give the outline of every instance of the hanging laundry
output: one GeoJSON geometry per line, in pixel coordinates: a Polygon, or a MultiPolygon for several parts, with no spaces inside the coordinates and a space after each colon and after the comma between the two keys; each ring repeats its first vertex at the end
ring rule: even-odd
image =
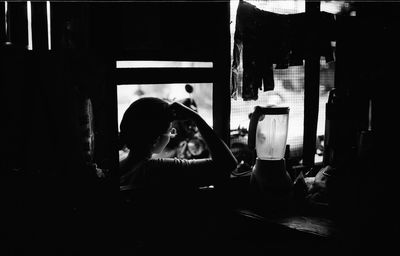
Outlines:
{"type": "Polygon", "coordinates": [[[335,15],[327,12],[320,12],[315,14],[303,13],[286,15],[290,25],[290,57],[289,66],[303,65],[302,64],[307,55],[317,55],[325,57],[326,62],[330,62],[334,60],[333,51],[331,41],[335,41],[335,15]]]}
{"type": "MultiPolygon", "coordinates": [[[[255,22],[254,16],[255,8],[251,5],[240,0],[236,15],[236,24],[234,38],[233,54],[232,73],[231,92],[231,96],[236,99],[237,96],[242,97],[243,82],[247,88],[246,91],[252,92],[256,91],[255,95],[250,96],[250,98],[257,98],[257,89],[253,89],[253,84],[247,82],[249,77],[246,73],[246,80],[244,77],[243,58],[243,50],[244,41],[246,41],[247,48],[251,47],[252,42],[256,41],[255,22]]],[[[246,65],[246,72],[251,72],[251,67],[249,71],[249,65],[246,65]]]]}
{"type": "Polygon", "coordinates": [[[335,19],[333,14],[321,12],[311,16],[307,13],[291,14],[287,15],[283,14],[278,14],[258,9],[257,7],[244,1],[240,1],[238,7],[236,17],[236,25],[234,39],[231,90],[231,97],[235,99],[239,96],[245,100],[258,100],[258,90],[268,91],[274,89],[274,74],[273,69],[285,69],[291,66],[302,65],[305,58],[310,54],[317,54],[321,56],[325,56],[327,62],[333,61],[333,53],[331,42],[334,38],[335,19]]]}
{"type": "Polygon", "coordinates": [[[273,68],[273,63],[279,63],[284,66],[288,65],[289,55],[288,38],[286,38],[288,34],[288,23],[284,15],[263,11],[248,3],[240,1],[237,11],[236,18],[236,24],[234,42],[232,72],[231,95],[234,99],[238,94],[245,100],[256,100],[258,97],[258,90],[270,91],[274,89],[273,68]]]}

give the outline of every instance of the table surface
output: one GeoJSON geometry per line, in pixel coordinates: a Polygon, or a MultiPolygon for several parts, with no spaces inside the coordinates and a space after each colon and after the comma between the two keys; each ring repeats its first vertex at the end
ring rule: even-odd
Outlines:
{"type": "Polygon", "coordinates": [[[236,209],[237,213],[248,218],[258,221],[271,223],[281,225],[288,228],[318,236],[322,237],[331,238],[336,238],[340,237],[341,233],[334,221],[328,218],[324,217],[316,216],[311,216],[293,215],[278,217],[264,216],[255,212],[251,209],[236,209]]]}
{"type": "Polygon", "coordinates": [[[248,195],[248,181],[249,179],[248,174],[240,177],[232,177],[231,182],[232,190],[241,192],[236,192],[239,198],[237,203],[234,208],[235,213],[248,220],[282,227],[284,229],[291,231],[299,232],[320,238],[335,239],[340,239],[343,237],[343,233],[335,221],[330,217],[320,213],[315,213],[311,212],[303,213],[295,211],[280,215],[269,215],[252,207],[251,204],[243,203],[248,195]]]}

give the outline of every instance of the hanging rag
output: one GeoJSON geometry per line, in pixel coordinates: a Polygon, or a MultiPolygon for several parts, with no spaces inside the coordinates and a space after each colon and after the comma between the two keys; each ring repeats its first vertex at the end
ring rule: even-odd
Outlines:
{"type": "Polygon", "coordinates": [[[288,30],[288,22],[284,15],[263,11],[248,3],[240,1],[237,11],[236,18],[236,25],[234,39],[231,94],[234,99],[239,95],[245,100],[256,100],[258,97],[258,90],[262,89],[268,91],[274,89],[273,68],[273,63],[280,63],[280,66],[285,66],[289,59],[288,30]]]}
{"type": "Polygon", "coordinates": [[[274,63],[276,69],[285,69],[291,66],[303,65],[304,60],[308,54],[316,54],[320,56],[325,56],[326,63],[334,60],[331,43],[334,39],[335,31],[335,22],[334,15],[326,12],[321,12],[315,15],[311,15],[304,13],[284,15],[261,10],[253,5],[240,0],[238,7],[236,17],[236,25],[234,38],[232,72],[231,91],[231,97],[235,99],[240,96],[245,100],[258,100],[258,90],[268,91],[274,89],[274,63]]]}
{"type": "Polygon", "coordinates": [[[290,31],[290,57],[289,66],[303,65],[303,61],[308,54],[323,56],[325,57],[326,62],[334,61],[333,50],[331,42],[335,40],[335,15],[327,12],[320,12],[315,14],[303,13],[293,14],[287,15],[290,31]]]}

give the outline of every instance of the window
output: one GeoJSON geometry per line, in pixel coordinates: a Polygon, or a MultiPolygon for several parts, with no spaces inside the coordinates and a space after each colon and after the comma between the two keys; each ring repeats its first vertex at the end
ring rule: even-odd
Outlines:
{"type": "MultiPolygon", "coordinates": [[[[155,97],[163,99],[170,102],[178,101],[193,109],[198,112],[211,127],[213,126],[213,106],[212,102],[213,94],[213,83],[205,82],[191,82],[193,81],[174,83],[150,83],[151,79],[140,83],[119,83],[117,89],[118,117],[118,129],[124,113],[131,103],[140,98],[145,97],[155,97]]],[[[214,63],[208,62],[172,61],[117,61],[116,64],[117,69],[134,69],[139,72],[151,69],[156,74],[166,69],[212,69],[214,63]]],[[[178,135],[175,139],[171,139],[163,153],[157,157],[174,157],[191,159],[194,158],[194,154],[199,152],[195,143],[198,140],[191,140],[192,138],[181,136],[185,134],[178,129],[182,129],[181,125],[186,123],[179,124],[173,123],[178,131],[178,135]],[[186,145],[192,150],[190,154],[181,154],[179,150],[186,145]],[[180,143],[184,141],[188,143],[180,143]]],[[[120,159],[126,157],[128,150],[124,149],[120,151],[120,159]]],[[[169,77],[168,80],[174,80],[169,77]]]]}
{"type": "Polygon", "coordinates": [[[193,99],[197,106],[197,111],[211,127],[213,123],[212,116],[212,83],[177,83],[175,84],[125,84],[119,85],[117,90],[118,100],[118,128],[121,121],[123,114],[132,102],[142,97],[157,97],[171,102],[174,101],[183,101],[190,98],[193,99]],[[189,93],[186,89],[188,84],[193,88],[193,92],[189,93]]]}
{"type": "MultiPolygon", "coordinates": [[[[302,157],[304,114],[304,64],[299,66],[291,66],[286,69],[274,69],[274,81],[275,87],[273,91],[259,92],[257,100],[243,101],[240,96],[236,99],[231,98],[231,131],[235,134],[241,134],[237,131],[243,131],[242,136],[236,135],[231,142],[232,146],[238,144],[247,144],[246,130],[248,129],[249,121],[249,115],[257,105],[265,105],[272,104],[290,107],[289,118],[289,126],[287,143],[290,147],[290,157],[298,159],[302,157]]],[[[323,139],[325,128],[325,105],[327,102],[329,91],[334,87],[334,75],[335,67],[334,62],[327,62],[322,56],[320,64],[320,91],[319,108],[317,132],[317,144],[315,162],[322,162],[323,139]]],[[[262,10],[282,14],[292,14],[305,12],[305,0],[279,1],[274,0],[268,1],[247,0],[247,2],[262,10]]],[[[321,1],[320,10],[326,12],[337,14],[356,15],[347,1],[321,1]]],[[[236,23],[236,12],[239,1],[231,1],[231,49],[233,49],[234,36],[236,23]]],[[[234,152],[239,149],[231,148],[234,152]]],[[[332,42],[333,49],[336,42],[332,42]]]]}

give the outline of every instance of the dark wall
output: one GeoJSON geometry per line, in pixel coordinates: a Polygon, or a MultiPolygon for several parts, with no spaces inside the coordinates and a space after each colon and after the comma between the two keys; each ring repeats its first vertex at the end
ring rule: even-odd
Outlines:
{"type": "Polygon", "coordinates": [[[192,55],[194,60],[199,59],[212,60],[216,52],[216,42],[215,38],[221,30],[221,21],[230,23],[226,20],[229,10],[227,3],[207,1],[207,2],[113,2],[76,3],[56,2],[52,3],[52,44],[55,49],[72,48],[89,49],[97,49],[107,52],[111,52],[130,56],[135,54],[139,57],[148,55],[148,58],[160,57],[179,58],[192,55]]]}
{"type": "Polygon", "coordinates": [[[88,227],[80,227],[83,222],[92,228],[96,228],[93,222],[106,213],[105,205],[109,205],[110,189],[97,178],[95,172],[86,166],[81,139],[80,119],[82,99],[86,97],[82,83],[88,80],[85,74],[76,69],[87,58],[77,53],[63,53],[45,52],[40,54],[25,50],[7,48],[1,50],[1,106],[0,113],[3,118],[1,132],[1,192],[6,214],[5,223],[5,232],[10,232],[7,238],[13,242],[9,244],[14,250],[27,250],[31,247],[42,250],[51,250],[65,246],[68,237],[72,236],[75,242],[92,232],[88,227]]]}
{"type": "MultiPolygon", "coordinates": [[[[86,252],[91,256],[94,250],[104,253],[110,246],[111,242],[101,247],[96,244],[105,239],[112,239],[109,234],[117,232],[112,228],[118,221],[118,208],[117,204],[118,178],[115,174],[118,157],[116,149],[117,113],[115,78],[115,59],[203,60],[214,62],[214,98],[219,100],[226,99],[225,103],[216,105],[214,116],[219,118],[215,128],[221,136],[229,133],[229,74],[230,70],[229,45],[229,9],[227,3],[150,3],[52,2],[52,50],[48,51],[43,45],[30,51],[26,50],[26,43],[18,37],[11,37],[11,45],[4,45],[5,36],[4,31],[0,31],[1,44],[0,53],[0,113],[2,117],[0,133],[1,175],[1,191],[6,217],[4,221],[8,245],[4,250],[8,253],[48,253],[54,255],[86,252]],[[95,129],[95,160],[98,165],[112,170],[105,179],[99,179],[93,169],[86,166],[81,129],[82,102],[88,98],[92,100],[95,129]]],[[[39,15],[44,15],[43,6],[37,5],[39,15]]],[[[45,33],[41,33],[42,41],[47,39],[45,33]]],[[[21,26],[25,23],[20,21],[15,24],[21,26]]]]}
{"type": "Polygon", "coordinates": [[[362,2],[356,3],[357,17],[351,22],[341,24],[341,30],[337,31],[337,47],[335,85],[347,95],[349,104],[346,113],[348,125],[346,129],[352,133],[352,141],[345,141],[355,148],[359,145],[357,132],[368,129],[368,100],[372,101],[372,129],[365,154],[355,156],[343,170],[343,179],[337,182],[341,184],[336,192],[341,201],[342,207],[337,214],[346,220],[347,226],[361,238],[362,244],[373,244],[374,249],[393,245],[394,234],[399,231],[399,225],[392,222],[399,212],[393,204],[393,200],[397,200],[397,182],[400,174],[395,170],[398,164],[398,145],[393,135],[397,129],[393,126],[392,117],[398,108],[398,94],[393,92],[399,83],[399,70],[400,42],[397,35],[399,30],[398,14],[400,9],[400,2],[362,2]]]}

